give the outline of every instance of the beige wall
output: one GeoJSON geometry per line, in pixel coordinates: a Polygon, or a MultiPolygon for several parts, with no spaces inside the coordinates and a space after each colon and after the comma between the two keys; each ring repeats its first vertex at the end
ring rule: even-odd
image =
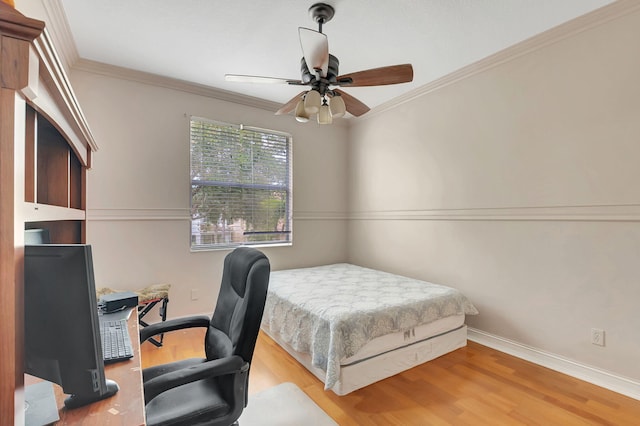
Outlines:
{"type": "Polygon", "coordinates": [[[350,130],[349,199],[351,217],[348,242],[349,261],[461,288],[482,312],[467,321],[472,327],[636,380],[640,379],[640,309],[640,79],[640,12],[606,23],[475,74],[366,119],[355,122],[350,130]],[[606,347],[593,346],[589,340],[592,326],[606,331],[606,347]]]}
{"type": "Polygon", "coordinates": [[[93,168],[88,174],[87,241],[92,244],[97,285],[121,289],[134,289],[157,283],[172,283],[168,314],[173,317],[212,311],[219,287],[222,261],[228,250],[190,253],[189,190],[189,116],[194,115],[231,123],[242,124],[288,132],[293,136],[294,246],[265,249],[274,269],[291,268],[346,260],[346,216],[347,200],[346,175],[347,129],[344,125],[319,127],[316,123],[298,124],[291,116],[275,117],[271,112],[153,85],[76,70],[72,74],[73,85],[100,148],[94,155],[93,168]],[[191,301],[191,289],[197,289],[200,299],[191,301]]]}

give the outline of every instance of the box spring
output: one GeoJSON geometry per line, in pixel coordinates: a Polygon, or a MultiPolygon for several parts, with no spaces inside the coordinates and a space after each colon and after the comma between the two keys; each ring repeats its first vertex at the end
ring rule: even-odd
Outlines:
{"type": "MultiPolygon", "coordinates": [[[[357,352],[354,356],[341,360],[340,367],[340,376],[336,385],[332,390],[338,395],[342,396],[373,383],[387,378],[465,346],[467,341],[467,328],[464,322],[465,315],[456,315],[435,321],[404,332],[395,333],[374,339],[357,352]]],[[[324,382],[325,371],[312,365],[310,354],[296,351],[276,334],[263,328],[264,332],[268,335],[314,375],[324,382]]]]}

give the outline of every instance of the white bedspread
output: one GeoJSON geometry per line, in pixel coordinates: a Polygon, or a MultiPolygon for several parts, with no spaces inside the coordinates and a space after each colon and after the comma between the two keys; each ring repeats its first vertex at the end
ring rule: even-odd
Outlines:
{"type": "Polygon", "coordinates": [[[268,332],[275,333],[298,352],[311,354],[313,365],[326,371],[325,390],[332,389],[338,379],[341,359],[352,356],[369,341],[386,334],[404,331],[448,316],[464,314],[470,315],[479,313],[469,300],[456,289],[348,264],[336,264],[324,266],[271,272],[268,295],[261,326],[268,332]]]}

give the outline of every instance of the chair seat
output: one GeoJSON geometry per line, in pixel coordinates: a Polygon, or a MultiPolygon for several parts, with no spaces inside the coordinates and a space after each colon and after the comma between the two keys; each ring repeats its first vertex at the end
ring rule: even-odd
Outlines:
{"type": "MultiPolygon", "coordinates": [[[[216,380],[212,378],[190,383],[164,392],[146,404],[147,420],[147,426],[192,425],[205,424],[210,420],[226,415],[232,408],[220,397],[221,393],[216,380]]],[[[171,363],[147,368],[143,370],[143,381],[145,382],[153,378],[169,372],[176,371],[206,362],[204,358],[192,358],[171,363]]]]}
{"type": "Polygon", "coordinates": [[[191,383],[168,390],[157,396],[146,404],[147,426],[192,425],[206,424],[214,419],[227,415],[231,410],[229,404],[220,397],[221,393],[214,378],[209,378],[191,383]]]}

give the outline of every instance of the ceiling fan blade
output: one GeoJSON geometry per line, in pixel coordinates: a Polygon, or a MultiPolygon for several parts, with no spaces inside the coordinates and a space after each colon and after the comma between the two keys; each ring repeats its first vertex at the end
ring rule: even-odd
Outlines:
{"type": "Polygon", "coordinates": [[[413,80],[413,69],[411,64],[402,64],[377,68],[343,75],[337,77],[338,84],[341,86],[350,86],[354,87],[363,86],[371,86],[386,85],[410,82],[413,80]]]}
{"type": "Polygon", "coordinates": [[[301,85],[306,85],[300,80],[295,80],[279,78],[256,76],[243,75],[229,74],[225,74],[225,80],[229,82],[254,83],[278,84],[301,85]]]}
{"type": "Polygon", "coordinates": [[[297,104],[302,98],[303,94],[307,92],[306,91],[302,91],[290,100],[279,109],[275,114],[278,115],[288,114],[296,108],[297,104]]]}
{"type": "Polygon", "coordinates": [[[371,109],[366,105],[354,97],[345,92],[338,89],[334,89],[333,91],[338,94],[342,97],[346,107],[346,110],[354,116],[358,117],[364,114],[371,109]]]}
{"type": "Polygon", "coordinates": [[[313,74],[315,70],[320,70],[319,72],[320,76],[325,77],[327,76],[329,60],[329,55],[328,40],[325,34],[307,28],[299,27],[299,37],[302,50],[305,61],[310,72],[313,74]]]}

